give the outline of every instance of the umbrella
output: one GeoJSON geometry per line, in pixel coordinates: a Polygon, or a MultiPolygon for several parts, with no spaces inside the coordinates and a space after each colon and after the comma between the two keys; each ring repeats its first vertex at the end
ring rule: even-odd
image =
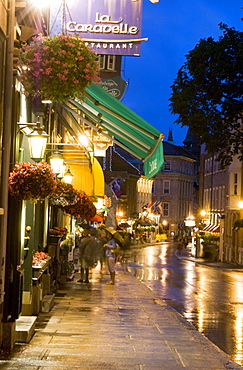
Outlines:
{"type": "Polygon", "coordinates": [[[122,248],[124,248],[124,241],[123,237],[118,231],[113,229],[109,227],[107,227],[103,229],[105,230],[111,234],[115,240],[118,245],[122,248]]]}
{"type": "Polygon", "coordinates": [[[127,228],[131,226],[129,224],[125,222],[126,223],[122,223],[118,225],[120,226],[118,227],[127,228]]]}
{"type": "Polygon", "coordinates": [[[151,226],[151,223],[147,221],[138,221],[137,224],[139,224],[141,226],[151,226]]]}
{"type": "Polygon", "coordinates": [[[112,235],[114,235],[117,231],[112,228],[108,227],[105,227],[104,230],[105,230],[111,234],[112,235]]]}
{"type": "Polygon", "coordinates": [[[84,229],[89,229],[93,227],[88,224],[82,223],[83,224],[78,224],[78,226],[84,229]]]}
{"type": "Polygon", "coordinates": [[[97,214],[95,216],[90,219],[90,221],[97,222],[102,222],[103,220],[103,218],[97,214]]]}

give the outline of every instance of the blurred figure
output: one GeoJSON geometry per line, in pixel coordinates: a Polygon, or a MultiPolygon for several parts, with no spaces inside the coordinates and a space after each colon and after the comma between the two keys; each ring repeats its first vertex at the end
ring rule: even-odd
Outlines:
{"type": "Polygon", "coordinates": [[[90,268],[94,268],[97,263],[99,250],[98,249],[98,244],[96,239],[94,235],[90,235],[92,234],[92,229],[85,229],[83,232],[83,237],[80,242],[79,245],[79,261],[81,266],[80,273],[80,279],[77,281],[80,282],[89,283],[89,270],[90,268]],[[85,276],[85,281],[84,279],[85,276]]]}
{"type": "Polygon", "coordinates": [[[106,233],[108,238],[108,242],[104,244],[105,251],[107,260],[107,264],[110,275],[111,280],[108,282],[106,283],[109,284],[114,285],[115,283],[115,269],[116,253],[115,255],[116,247],[116,242],[113,236],[114,231],[111,228],[110,231],[107,229],[106,228],[107,232],[106,233]]]}
{"type": "Polygon", "coordinates": [[[103,267],[106,261],[106,252],[104,247],[103,247],[105,243],[107,243],[108,240],[107,235],[105,230],[98,230],[98,235],[97,239],[99,252],[99,257],[98,257],[100,264],[100,271],[101,275],[103,271],[103,267]]]}

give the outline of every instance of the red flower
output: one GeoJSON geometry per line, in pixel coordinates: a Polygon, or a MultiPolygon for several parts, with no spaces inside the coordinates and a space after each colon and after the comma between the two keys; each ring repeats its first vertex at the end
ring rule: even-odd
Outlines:
{"type": "Polygon", "coordinates": [[[78,191],[74,189],[72,185],[62,182],[57,182],[56,187],[54,194],[50,197],[50,201],[52,205],[57,205],[58,207],[62,207],[69,206],[78,202],[79,196],[78,191]]]}
{"type": "Polygon", "coordinates": [[[11,195],[15,198],[19,200],[28,200],[34,202],[41,200],[51,195],[54,191],[56,187],[55,175],[52,171],[51,167],[46,162],[34,163],[23,162],[21,163],[16,163],[14,168],[9,177],[9,190],[11,195]]]}
{"type": "Polygon", "coordinates": [[[71,215],[88,220],[96,215],[96,208],[84,191],[77,191],[79,196],[77,203],[73,205],[65,207],[62,207],[63,211],[71,215]]]}

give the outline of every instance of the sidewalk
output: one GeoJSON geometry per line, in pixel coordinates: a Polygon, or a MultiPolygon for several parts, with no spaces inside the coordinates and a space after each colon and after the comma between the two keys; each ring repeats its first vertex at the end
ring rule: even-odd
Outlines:
{"type": "Polygon", "coordinates": [[[115,285],[105,285],[109,275],[102,275],[97,271],[93,270],[90,284],[77,283],[78,275],[77,273],[74,281],[69,282],[56,293],[54,308],[48,313],[42,313],[38,316],[35,334],[29,344],[17,345],[16,351],[9,357],[3,352],[0,357],[0,368],[7,369],[56,370],[76,369],[93,370],[151,370],[158,369],[173,370],[180,369],[201,370],[240,369],[240,366],[232,362],[230,358],[215,346],[162,300],[155,299],[152,292],[132,275],[118,266],[115,285]]]}
{"type": "Polygon", "coordinates": [[[176,256],[179,259],[185,259],[194,262],[199,265],[200,264],[206,266],[215,268],[228,270],[232,271],[243,272],[243,265],[235,264],[237,263],[230,263],[215,261],[210,261],[204,258],[192,257],[189,250],[187,249],[183,249],[183,250],[179,252],[177,249],[176,256]]]}

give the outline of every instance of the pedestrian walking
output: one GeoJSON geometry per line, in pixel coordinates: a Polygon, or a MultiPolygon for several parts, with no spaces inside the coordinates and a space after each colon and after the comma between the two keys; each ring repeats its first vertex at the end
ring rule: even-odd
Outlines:
{"type": "Polygon", "coordinates": [[[115,232],[115,230],[106,228],[108,229],[106,229],[107,232],[108,242],[104,244],[105,252],[106,253],[108,272],[109,270],[111,280],[108,282],[106,283],[109,284],[114,285],[115,283],[115,273],[116,253],[116,242],[113,236],[113,235],[115,232]]]}
{"type": "Polygon", "coordinates": [[[79,261],[81,266],[80,273],[80,279],[77,281],[80,282],[89,283],[89,270],[93,268],[94,268],[97,263],[98,257],[98,244],[96,238],[92,233],[92,229],[85,229],[83,232],[83,237],[80,242],[79,245],[79,261]],[[85,276],[85,281],[84,279],[85,276]]]}
{"type": "Polygon", "coordinates": [[[100,272],[102,275],[103,271],[103,267],[106,261],[106,252],[104,247],[103,247],[105,243],[107,243],[108,240],[107,235],[105,230],[100,229],[99,231],[98,229],[98,235],[97,239],[99,252],[99,256],[98,259],[100,263],[100,272]]]}

